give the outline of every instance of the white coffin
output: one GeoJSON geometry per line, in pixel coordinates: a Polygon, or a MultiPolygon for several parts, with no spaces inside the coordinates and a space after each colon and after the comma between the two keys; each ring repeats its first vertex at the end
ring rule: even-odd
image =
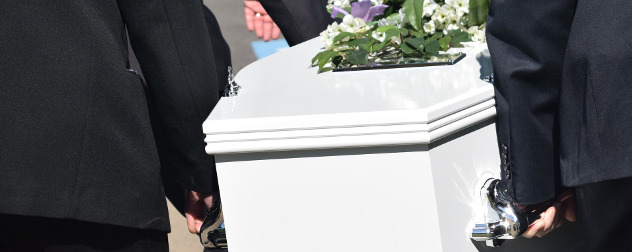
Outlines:
{"type": "MultiPolygon", "coordinates": [[[[467,57],[456,65],[315,74],[317,69],[309,67],[311,57],[320,50],[320,42],[315,39],[255,62],[242,70],[235,79],[242,88],[237,96],[221,99],[204,125],[208,153],[215,155],[219,182],[223,203],[229,250],[233,252],[268,251],[282,252],[317,251],[487,251],[484,243],[471,241],[468,237],[478,200],[476,186],[482,178],[499,177],[499,161],[493,120],[495,113],[492,85],[480,80],[491,73],[491,64],[485,45],[466,49],[467,57]]],[[[510,241],[493,251],[565,251],[575,244],[572,224],[542,239],[519,239],[510,241]]]]}

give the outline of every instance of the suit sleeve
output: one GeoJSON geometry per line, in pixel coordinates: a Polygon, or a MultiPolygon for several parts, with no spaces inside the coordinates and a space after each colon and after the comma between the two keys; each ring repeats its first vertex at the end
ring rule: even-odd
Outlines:
{"type": "Polygon", "coordinates": [[[574,14],[575,1],[565,0],[542,0],[534,1],[512,0],[492,0],[488,19],[487,38],[495,73],[494,83],[497,106],[497,130],[501,162],[502,179],[507,182],[513,193],[514,199],[520,204],[535,204],[554,197],[559,186],[559,147],[557,119],[562,70],[568,37],[574,14]]]}
{"type": "Polygon", "coordinates": [[[168,157],[160,156],[170,164],[168,174],[174,174],[176,181],[188,189],[205,193],[212,193],[217,189],[214,159],[205,153],[204,135],[202,129],[202,123],[211,112],[218,99],[217,79],[211,46],[207,29],[205,25],[201,2],[197,0],[118,0],[120,10],[127,27],[131,44],[140,64],[148,86],[148,97],[150,101],[150,108],[161,126],[160,137],[170,149],[168,157]]]}
{"type": "Polygon", "coordinates": [[[334,21],[330,16],[326,9],[326,2],[322,0],[258,0],[273,20],[279,27],[288,43],[290,47],[316,37],[323,31],[334,21]]]}

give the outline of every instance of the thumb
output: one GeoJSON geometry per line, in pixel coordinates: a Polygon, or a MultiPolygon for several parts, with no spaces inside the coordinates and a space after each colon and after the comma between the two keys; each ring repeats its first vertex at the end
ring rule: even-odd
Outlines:
{"type": "Polygon", "coordinates": [[[565,219],[572,222],[576,221],[576,202],[575,191],[574,189],[570,189],[568,190],[567,190],[557,197],[558,202],[561,202],[562,208],[564,212],[565,219]]]}
{"type": "Polygon", "coordinates": [[[203,222],[203,217],[202,219],[199,215],[191,214],[187,212],[188,213],[185,213],[187,224],[188,229],[190,233],[195,234],[199,233],[201,229],[201,226],[203,222]]]}
{"type": "Polygon", "coordinates": [[[563,201],[563,203],[565,206],[565,216],[568,221],[575,222],[576,220],[576,199],[574,194],[563,201]]]}

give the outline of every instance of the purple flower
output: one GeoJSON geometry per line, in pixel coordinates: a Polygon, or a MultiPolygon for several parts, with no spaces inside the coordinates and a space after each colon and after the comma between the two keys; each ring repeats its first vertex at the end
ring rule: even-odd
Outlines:
{"type": "Polygon", "coordinates": [[[351,12],[352,16],[363,19],[366,23],[372,21],[375,16],[383,14],[388,5],[380,4],[381,5],[372,6],[371,0],[365,0],[363,1],[359,1],[351,4],[351,12]]]}
{"type": "Polygon", "coordinates": [[[337,6],[334,6],[332,9],[332,13],[331,17],[335,19],[338,14],[339,13],[343,13],[344,15],[348,15],[350,14],[343,9],[337,6]]]}
{"type": "MultiPolygon", "coordinates": [[[[372,6],[371,0],[359,0],[361,1],[351,3],[351,15],[356,18],[361,18],[366,22],[370,22],[375,16],[382,15],[388,6],[383,4],[372,6]]],[[[340,7],[334,6],[332,10],[332,18],[336,17],[338,13],[343,13],[345,16],[350,14],[340,7]]]]}

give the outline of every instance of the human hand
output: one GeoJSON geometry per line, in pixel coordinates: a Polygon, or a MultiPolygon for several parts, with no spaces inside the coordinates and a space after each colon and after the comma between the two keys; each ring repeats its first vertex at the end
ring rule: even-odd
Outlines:
{"type": "MultiPolygon", "coordinates": [[[[555,203],[545,211],[540,214],[540,218],[531,224],[522,236],[529,238],[536,236],[538,237],[542,237],[554,230],[562,225],[565,219],[572,222],[576,221],[576,203],[574,190],[568,190],[557,197],[555,203]]],[[[518,205],[523,211],[527,206],[518,205]]]]}
{"type": "Polygon", "coordinates": [[[258,0],[244,0],[244,14],[246,22],[247,27],[249,31],[255,31],[257,37],[263,39],[264,41],[268,41],[271,39],[277,40],[280,36],[281,32],[278,26],[276,25],[258,0]]]}
{"type": "Polygon", "coordinates": [[[185,215],[189,232],[193,234],[199,233],[203,222],[206,215],[205,209],[209,209],[213,203],[214,195],[210,194],[204,194],[198,193],[194,191],[188,191],[187,196],[187,201],[185,207],[185,215]]]}

